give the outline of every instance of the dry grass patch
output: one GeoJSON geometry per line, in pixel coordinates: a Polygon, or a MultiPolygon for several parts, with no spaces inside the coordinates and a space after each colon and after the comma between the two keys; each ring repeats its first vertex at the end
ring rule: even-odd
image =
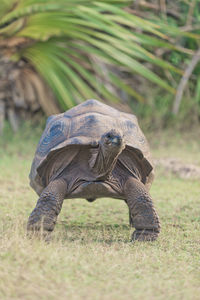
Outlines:
{"type": "MultiPolygon", "coordinates": [[[[92,203],[80,199],[64,201],[65,202],[50,244],[40,240],[27,238],[25,229],[28,216],[33,208],[37,199],[36,194],[29,188],[27,177],[34,151],[39,135],[37,131],[31,135],[28,129],[11,138],[4,137],[1,149],[0,174],[1,191],[0,196],[0,299],[22,299],[26,300],[43,299],[86,299],[90,300],[155,299],[199,299],[200,291],[200,208],[199,204],[200,194],[200,188],[199,181],[180,179],[170,174],[166,176],[160,175],[159,171],[151,192],[162,222],[162,231],[158,241],[151,243],[130,243],[130,237],[133,230],[128,227],[128,208],[122,201],[111,199],[100,199],[92,203]]],[[[157,158],[160,155],[156,149],[157,158]]]]}

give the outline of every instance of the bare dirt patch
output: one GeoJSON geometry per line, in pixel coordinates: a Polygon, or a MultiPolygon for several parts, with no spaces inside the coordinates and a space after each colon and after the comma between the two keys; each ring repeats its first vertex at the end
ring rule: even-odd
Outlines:
{"type": "Polygon", "coordinates": [[[160,167],[163,168],[166,173],[172,173],[177,176],[184,179],[200,179],[200,166],[199,166],[192,164],[186,164],[176,158],[163,158],[159,159],[154,159],[154,164],[156,167],[160,167]]]}

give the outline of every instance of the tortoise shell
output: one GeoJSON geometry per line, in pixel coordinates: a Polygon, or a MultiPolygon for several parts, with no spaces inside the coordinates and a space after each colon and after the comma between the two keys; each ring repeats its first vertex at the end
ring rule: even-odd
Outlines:
{"type": "MultiPolygon", "coordinates": [[[[150,184],[153,178],[152,175],[153,166],[151,161],[149,147],[147,141],[138,124],[136,116],[132,114],[121,112],[116,109],[111,107],[96,100],[88,100],[61,114],[50,116],[47,120],[46,126],[38,145],[32,165],[29,177],[30,179],[30,184],[39,195],[45,187],[41,175],[45,170],[50,161],[54,160],[57,154],[61,151],[67,151],[72,146],[79,148],[83,146],[89,146],[94,147],[98,146],[99,141],[104,133],[112,129],[115,129],[122,134],[126,147],[123,151],[125,154],[126,149],[132,150],[133,155],[136,155],[140,161],[146,178],[144,184],[150,184]]],[[[63,171],[60,165],[57,171],[58,172],[63,171]]]]}

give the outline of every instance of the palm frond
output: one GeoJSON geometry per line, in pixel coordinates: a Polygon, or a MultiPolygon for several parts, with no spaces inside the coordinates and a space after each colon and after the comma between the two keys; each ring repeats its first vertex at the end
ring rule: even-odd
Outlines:
{"type": "Polygon", "coordinates": [[[3,0],[1,5],[3,13],[0,17],[0,40],[13,37],[18,38],[27,38],[31,43],[14,49],[13,58],[26,60],[40,73],[49,85],[57,98],[62,109],[66,109],[87,98],[101,97],[111,101],[120,101],[119,97],[113,92],[113,88],[119,88],[139,101],[144,101],[143,97],[129,84],[123,80],[123,76],[119,76],[113,69],[118,69],[120,73],[137,74],[173,94],[176,90],[163,78],[146,66],[147,61],[161,70],[167,70],[176,74],[182,74],[182,70],[171,63],[158,57],[154,53],[155,47],[180,51],[187,51],[187,49],[181,49],[170,42],[170,31],[172,37],[179,34],[179,29],[165,24],[142,19],[121,9],[131,1],[113,0],[105,0],[101,1],[87,0],[25,0],[7,1],[3,0]],[[105,80],[101,65],[106,69],[106,80],[105,80]],[[94,65],[94,58],[98,59],[98,65],[94,65]],[[140,34],[137,29],[143,30],[140,34]],[[108,84],[104,83],[107,79],[108,84]]]}

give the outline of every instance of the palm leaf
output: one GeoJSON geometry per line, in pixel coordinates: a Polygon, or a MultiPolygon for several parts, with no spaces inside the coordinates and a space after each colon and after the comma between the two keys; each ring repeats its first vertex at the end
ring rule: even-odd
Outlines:
{"type": "Polygon", "coordinates": [[[62,109],[72,106],[86,98],[99,97],[112,101],[120,101],[119,97],[110,90],[109,86],[119,88],[139,101],[144,101],[143,97],[124,81],[122,77],[108,70],[106,80],[100,66],[93,64],[94,56],[109,69],[115,67],[122,73],[137,74],[172,93],[176,92],[165,79],[159,76],[162,72],[155,73],[146,66],[146,62],[156,65],[161,70],[168,70],[173,73],[182,74],[182,71],[171,63],[158,57],[154,53],[155,46],[185,52],[171,43],[169,31],[171,30],[171,36],[179,35],[179,29],[159,23],[142,19],[121,9],[131,1],[113,0],[94,1],[90,0],[25,0],[7,1],[3,0],[1,6],[4,14],[0,14],[0,39],[6,39],[6,37],[24,37],[32,41],[32,45],[15,51],[15,59],[26,59],[42,75],[53,91],[57,98],[62,109]],[[135,32],[137,28],[142,29],[142,33],[135,32]],[[107,79],[109,85],[104,84],[107,79]]]}

